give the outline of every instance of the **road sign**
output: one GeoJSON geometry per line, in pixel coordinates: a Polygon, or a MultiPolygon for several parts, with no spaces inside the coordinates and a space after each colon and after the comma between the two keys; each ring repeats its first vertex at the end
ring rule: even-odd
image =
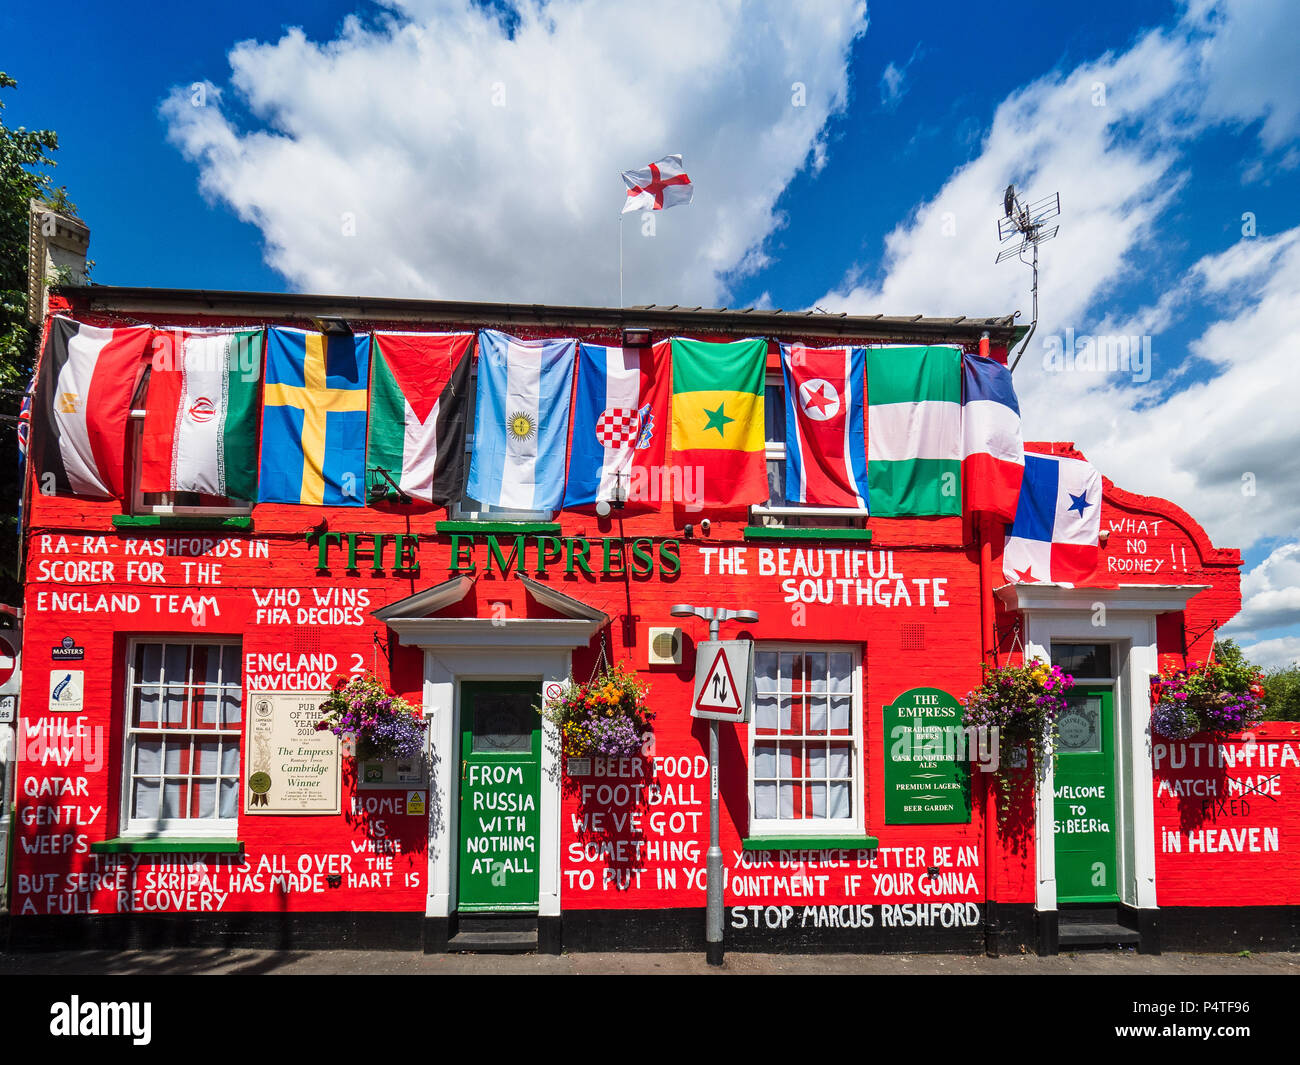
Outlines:
{"type": "Polygon", "coordinates": [[[753,642],[748,640],[728,640],[724,641],[703,641],[697,645],[694,696],[691,708],[691,717],[737,722],[748,721],[752,671],[753,642]]]}
{"type": "Polygon", "coordinates": [[[6,635],[0,635],[0,685],[5,684],[13,676],[18,663],[18,653],[14,645],[6,635]]]}

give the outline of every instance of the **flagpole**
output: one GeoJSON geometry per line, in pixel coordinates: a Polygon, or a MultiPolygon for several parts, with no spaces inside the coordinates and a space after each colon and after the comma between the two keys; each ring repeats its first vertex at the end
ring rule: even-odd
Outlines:
{"type": "Polygon", "coordinates": [[[622,219],[625,212],[620,211],[619,216],[619,302],[620,310],[623,306],[623,248],[622,225],[622,219]]]}

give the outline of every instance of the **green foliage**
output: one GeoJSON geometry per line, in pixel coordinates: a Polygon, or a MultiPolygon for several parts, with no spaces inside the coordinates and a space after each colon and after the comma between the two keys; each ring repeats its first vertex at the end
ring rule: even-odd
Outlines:
{"type": "MultiPolygon", "coordinates": [[[[16,88],[15,79],[0,71],[0,388],[12,394],[0,393],[0,413],[15,416],[33,369],[38,334],[27,322],[27,280],[30,200],[43,200],[60,214],[75,215],[76,210],[63,188],[54,188],[48,171],[56,164],[50,155],[59,148],[55,131],[11,128],[4,122],[4,90],[16,88]]],[[[17,578],[16,503],[20,489],[17,481],[15,425],[13,421],[0,421],[0,499],[5,500],[0,515],[0,602],[20,602],[21,588],[17,578]]]]}
{"type": "Polygon", "coordinates": [[[1278,721],[1300,721],[1300,663],[1293,662],[1290,666],[1269,671],[1264,676],[1263,685],[1265,692],[1265,720],[1278,721]]]}

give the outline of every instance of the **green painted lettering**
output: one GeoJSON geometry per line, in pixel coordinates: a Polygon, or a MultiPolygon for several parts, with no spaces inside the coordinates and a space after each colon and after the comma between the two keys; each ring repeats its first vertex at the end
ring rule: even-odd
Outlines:
{"type": "Polygon", "coordinates": [[[551,536],[539,536],[534,538],[537,558],[535,571],[538,576],[545,575],[549,564],[560,561],[564,555],[562,542],[559,538],[551,536]]]}
{"type": "Polygon", "coordinates": [[[453,573],[474,573],[476,569],[476,564],[473,559],[473,536],[452,534],[451,539],[451,557],[449,571],[453,573]]]}
{"type": "Polygon", "coordinates": [[[633,541],[631,547],[632,553],[631,570],[633,575],[639,577],[646,577],[652,575],[654,568],[654,561],[652,553],[654,542],[646,538],[642,538],[633,541]]]}
{"type": "Polygon", "coordinates": [[[680,572],[679,541],[671,538],[660,543],[659,549],[660,576],[675,576],[680,572]]]}
{"type": "Polygon", "coordinates": [[[309,545],[313,537],[317,538],[318,554],[318,561],[317,568],[321,570],[328,569],[327,553],[330,542],[337,544],[341,542],[341,534],[328,532],[318,534],[311,530],[307,534],[307,538],[309,545]]]}
{"type": "Polygon", "coordinates": [[[585,539],[575,538],[565,538],[564,542],[567,549],[567,559],[565,569],[566,575],[573,573],[575,562],[588,577],[592,575],[589,560],[590,545],[585,539]]]}
{"type": "Polygon", "coordinates": [[[418,560],[418,545],[419,539],[417,534],[396,534],[395,539],[395,549],[394,570],[409,576],[418,576],[420,569],[420,564],[418,560]]]}
{"type": "Polygon", "coordinates": [[[496,535],[489,535],[487,539],[489,550],[489,556],[487,572],[491,572],[494,561],[503,577],[507,575],[513,561],[517,573],[524,570],[526,549],[524,535],[516,535],[513,539],[513,546],[508,556],[503,555],[496,535]]]}
{"type": "Polygon", "coordinates": [[[623,540],[619,538],[605,538],[602,540],[603,556],[602,575],[622,575],[626,573],[625,558],[623,551],[623,540]],[[612,564],[617,560],[617,565],[612,564]]]}

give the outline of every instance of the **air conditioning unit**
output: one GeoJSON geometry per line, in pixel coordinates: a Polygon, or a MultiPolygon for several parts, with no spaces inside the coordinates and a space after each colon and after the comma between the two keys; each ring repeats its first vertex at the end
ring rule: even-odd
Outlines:
{"type": "Polygon", "coordinates": [[[680,627],[648,627],[648,662],[649,666],[662,665],[681,665],[683,656],[683,633],[680,627]]]}

